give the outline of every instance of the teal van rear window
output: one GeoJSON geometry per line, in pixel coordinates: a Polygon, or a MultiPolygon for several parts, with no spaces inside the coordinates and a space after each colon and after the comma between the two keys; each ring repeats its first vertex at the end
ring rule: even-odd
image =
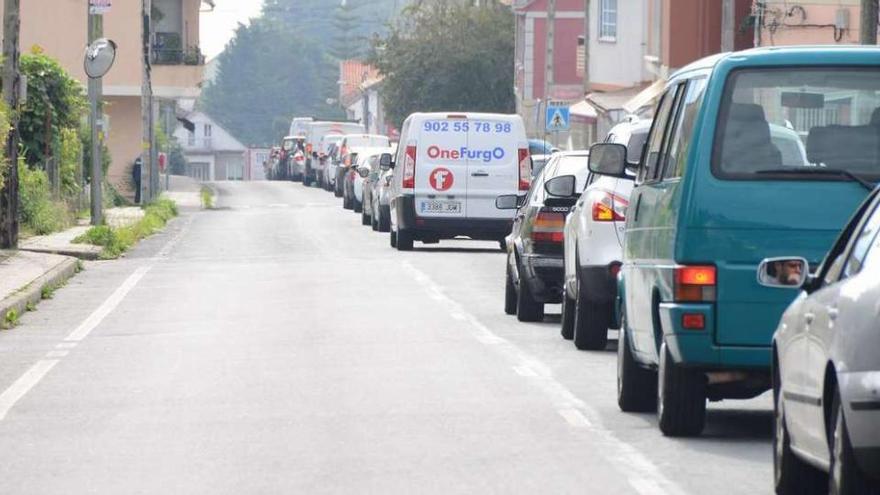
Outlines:
{"type": "Polygon", "coordinates": [[[713,150],[713,172],[717,177],[731,179],[791,179],[816,178],[826,180],[841,179],[829,172],[841,170],[872,180],[880,179],[880,69],[828,67],[824,68],[798,68],[749,69],[735,71],[728,80],[720,109],[713,150]]]}

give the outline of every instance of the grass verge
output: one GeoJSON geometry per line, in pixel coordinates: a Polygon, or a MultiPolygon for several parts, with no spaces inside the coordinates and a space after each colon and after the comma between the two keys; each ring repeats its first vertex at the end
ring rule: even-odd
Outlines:
{"type": "Polygon", "coordinates": [[[80,236],[74,239],[73,243],[90,244],[103,247],[101,259],[116,259],[139,241],[163,229],[167,222],[178,214],[177,206],[173,201],[166,199],[160,199],[145,206],[145,214],[143,218],[133,225],[116,229],[105,225],[93,227],[80,236]]]}

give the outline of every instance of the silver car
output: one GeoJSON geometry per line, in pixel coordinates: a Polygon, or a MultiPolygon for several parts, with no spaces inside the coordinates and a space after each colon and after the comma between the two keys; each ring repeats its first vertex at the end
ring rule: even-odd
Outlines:
{"type": "Polygon", "coordinates": [[[807,261],[796,257],[767,259],[761,265],[757,274],[760,284],[784,290],[800,289],[801,293],[783,315],[773,341],[773,388],[775,403],[774,458],[776,493],[781,494],[818,493],[817,488],[827,485],[831,494],[880,494],[880,324],[880,206],[880,194],[875,190],[851,220],[815,275],[808,275],[807,261]]]}
{"type": "Polygon", "coordinates": [[[378,157],[380,163],[374,179],[370,181],[370,188],[371,192],[370,196],[371,222],[373,230],[380,232],[388,232],[390,229],[390,206],[388,192],[393,173],[389,163],[392,161],[392,153],[378,157]]]}

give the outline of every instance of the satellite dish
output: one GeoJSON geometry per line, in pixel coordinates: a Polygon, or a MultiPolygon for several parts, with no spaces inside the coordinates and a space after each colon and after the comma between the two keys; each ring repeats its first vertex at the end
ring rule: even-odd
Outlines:
{"type": "Polygon", "coordinates": [[[115,61],[117,50],[117,46],[115,42],[109,39],[101,38],[93,42],[87,49],[85,56],[84,65],[85,71],[89,78],[95,79],[103,77],[110,69],[113,65],[115,61]]]}

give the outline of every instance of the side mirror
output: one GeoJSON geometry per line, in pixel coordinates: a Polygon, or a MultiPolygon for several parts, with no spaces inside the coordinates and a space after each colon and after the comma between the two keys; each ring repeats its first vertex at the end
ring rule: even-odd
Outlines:
{"type": "Polygon", "coordinates": [[[393,166],[393,160],[391,154],[385,153],[380,156],[379,166],[382,171],[390,170],[393,166]]]}
{"type": "Polygon", "coordinates": [[[608,176],[626,178],[627,154],[627,149],[624,145],[615,143],[599,143],[591,146],[588,162],[589,170],[593,173],[608,176]]]}
{"type": "Polygon", "coordinates": [[[762,261],[759,266],[757,274],[758,283],[766,287],[777,288],[800,289],[806,284],[809,278],[808,272],[809,268],[807,260],[803,258],[793,257],[791,258],[783,257],[781,258],[769,258],[762,261]]]}
{"type": "Polygon", "coordinates": [[[370,174],[370,172],[369,168],[365,167],[361,167],[356,169],[357,172],[359,176],[363,178],[367,178],[370,174]]]}
{"type": "Polygon", "coordinates": [[[549,180],[544,184],[545,191],[552,196],[569,198],[576,195],[576,177],[573,175],[568,175],[564,176],[560,176],[549,180]]]}
{"type": "Polygon", "coordinates": [[[504,210],[514,210],[519,208],[523,203],[526,196],[510,195],[497,196],[495,204],[497,209],[504,210]]]}

